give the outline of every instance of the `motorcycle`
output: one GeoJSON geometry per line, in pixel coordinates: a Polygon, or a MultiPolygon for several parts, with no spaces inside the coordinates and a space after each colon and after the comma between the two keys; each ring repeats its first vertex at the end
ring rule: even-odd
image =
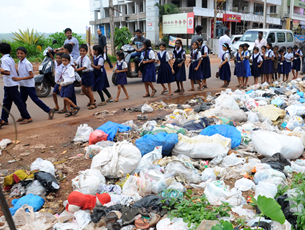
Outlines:
{"type": "MultiPolygon", "coordinates": [[[[135,78],[139,77],[138,68],[139,61],[139,57],[135,57],[134,60],[135,65],[135,69],[134,72],[131,68],[131,53],[135,52],[135,48],[132,46],[127,44],[121,47],[121,49],[124,54],[124,58],[127,63],[128,69],[127,73],[126,71],[127,78],[135,78]]],[[[113,73],[112,78],[112,82],[115,86],[116,84],[117,73],[113,73]]],[[[161,66],[157,63],[155,63],[156,73],[157,74],[158,74],[159,66],[161,66]]]]}

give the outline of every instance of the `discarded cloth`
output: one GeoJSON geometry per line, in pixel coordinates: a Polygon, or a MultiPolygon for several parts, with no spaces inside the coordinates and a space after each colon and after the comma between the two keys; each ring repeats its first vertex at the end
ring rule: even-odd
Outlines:
{"type": "Polygon", "coordinates": [[[110,192],[114,193],[118,195],[121,195],[122,191],[121,187],[118,185],[111,185],[101,184],[98,186],[97,193],[110,193],[110,192]]]}
{"type": "MultiPolygon", "coordinates": [[[[45,201],[42,197],[35,195],[31,194],[27,194],[29,195],[24,196],[19,199],[13,199],[12,201],[12,205],[15,207],[10,208],[11,215],[14,215],[18,209],[22,207],[22,206],[26,204],[32,207],[33,207],[34,212],[38,211],[43,205],[45,201]]],[[[29,212],[28,208],[26,211],[29,212]]]]}

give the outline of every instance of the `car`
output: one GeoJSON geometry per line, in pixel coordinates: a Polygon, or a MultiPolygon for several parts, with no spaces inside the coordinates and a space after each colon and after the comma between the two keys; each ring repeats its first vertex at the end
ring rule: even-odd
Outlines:
{"type": "Polygon", "coordinates": [[[243,35],[232,35],[231,38],[231,44],[233,44],[239,41],[243,35]]]}

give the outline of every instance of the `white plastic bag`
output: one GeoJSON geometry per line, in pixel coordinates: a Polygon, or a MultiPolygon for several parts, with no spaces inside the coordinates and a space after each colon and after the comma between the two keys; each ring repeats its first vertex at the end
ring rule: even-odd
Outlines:
{"type": "Polygon", "coordinates": [[[216,180],[216,176],[213,169],[211,168],[207,168],[202,172],[201,177],[201,181],[203,181],[204,182],[209,180],[214,181],[216,180]]]}
{"type": "Polygon", "coordinates": [[[123,195],[131,197],[136,201],[140,200],[142,198],[139,194],[138,185],[138,181],[137,183],[138,178],[134,176],[129,176],[129,177],[124,184],[122,189],[122,193],[123,195]]]}
{"type": "Polygon", "coordinates": [[[179,176],[182,178],[184,178],[187,182],[192,183],[199,183],[202,181],[198,172],[193,166],[191,163],[178,161],[174,160],[167,165],[165,171],[166,177],[170,177],[179,176]]]}
{"type": "Polygon", "coordinates": [[[84,171],[81,171],[78,173],[79,175],[73,179],[72,180],[72,189],[80,192],[84,194],[88,194],[95,195],[97,192],[98,188],[100,184],[105,184],[106,182],[105,178],[98,169],[88,169],[84,171]]]}
{"type": "Polygon", "coordinates": [[[169,218],[165,218],[161,220],[157,223],[156,228],[158,230],[187,230],[191,228],[193,228],[196,226],[193,224],[190,225],[192,226],[188,227],[188,223],[185,223],[183,220],[183,218],[178,218],[174,217],[172,220],[169,218]]]}
{"type": "Polygon", "coordinates": [[[257,184],[260,182],[266,182],[277,185],[276,186],[276,187],[281,184],[284,185],[286,184],[286,178],[285,174],[279,171],[272,169],[263,169],[256,172],[253,178],[253,181],[257,184]]]}
{"type": "Polygon", "coordinates": [[[11,142],[12,144],[12,141],[8,139],[2,139],[0,142],[0,156],[2,154],[1,151],[2,150],[6,148],[8,144],[9,145],[11,142]]]}
{"type": "Polygon", "coordinates": [[[145,103],[141,108],[141,112],[144,113],[149,113],[153,112],[153,108],[147,104],[145,103]]]}
{"type": "Polygon", "coordinates": [[[257,114],[251,111],[248,113],[248,120],[246,121],[254,123],[259,122],[259,118],[257,114]]]}
{"type": "Polygon", "coordinates": [[[139,149],[132,144],[126,141],[121,142],[116,142],[113,146],[102,149],[97,155],[93,157],[91,165],[91,169],[96,169],[100,170],[102,174],[106,177],[115,178],[120,178],[131,172],[136,169],[141,160],[141,153],[139,149]]]}
{"type": "Polygon", "coordinates": [[[54,177],[55,175],[55,168],[54,166],[50,161],[41,159],[42,158],[37,158],[31,165],[31,171],[35,171],[35,170],[47,172],[53,175],[54,177]]]}
{"type": "Polygon", "coordinates": [[[224,93],[220,95],[215,101],[216,102],[215,107],[221,107],[223,109],[237,109],[235,110],[239,109],[239,107],[237,103],[233,97],[227,94],[224,93]]]}
{"type": "Polygon", "coordinates": [[[37,195],[40,196],[44,196],[46,192],[46,190],[41,184],[38,180],[34,180],[31,184],[26,187],[26,195],[31,194],[37,195]]]}
{"type": "Polygon", "coordinates": [[[288,159],[295,159],[299,157],[303,154],[304,147],[301,138],[293,136],[289,136],[275,133],[276,132],[265,131],[257,130],[259,131],[255,131],[251,132],[251,136],[252,142],[254,147],[258,153],[264,155],[262,156],[270,157],[274,154],[276,153],[280,153],[285,157],[288,159]]]}
{"type": "Polygon", "coordinates": [[[242,178],[238,180],[235,183],[235,188],[238,190],[243,191],[247,191],[253,189],[255,186],[254,182],[250,180],[245,178],[242,178]]]}
{"type": "Polygon", "coordinates": [[[285,111],[292,117],[297,116],[301,116],[305,114],[305,106],[301,104],[294,104],[296,105],[291,105],[286,108],[285,111]]]}
{"type": "Polygon", "coordinates": [[[173,156],[181,154],[188,156],[192,158],[204,158],[202,159],[210,158],[214,158],[218,156],[225,156],[228,152],[231,147],[231,139],[222,136],[218,134],[211,136],[198,135],[190,138],[181,134],[178,134],[178,144],[177,142],[172,151],[173,156]]]}
{"type": "Polygon", "coordinates": [[[262,181],[261,180],[255,188],[255,199],[257,199],[259,195],[264,196],[266,196],[268,198],[274,198],[277,193],[277,186],[274,184],[262,181]]]}
{"type": "Polygon", "coordinates": [[[162,158],[162,146],[157,146],[159,147],[155,147],[155,149],[151,152],[144,155],[141,160],[136,169],[134,170],[132,174],[140,172],[142,170],[147,169],[147,170],[156,168],[157,167],[153,162],[162,158]]]}
{"type": "Polygon", "coordinates": [[[304,122],[302,118],[298,116],[294,116],[296,117],[292,117],[288,122],[286,126],[286,130],[287,129],[291,131],[293,131],[296,127],[300,127],[302,126],[304,122]]]}
{"type": "Polygon", "coordinates": [[[84,229],[91,221],[90,212],[88,211],[80,210],[74,213],[74,214],[76,221],[79,226],[79,229],[84,229]]]}
{"type": "Polygon", "coordinates": [[[77,142],[87,142],[89,141],[89,137],[91,133],[92,131],[93,133],[93,128],[92,128],[86,124],[82,124],[78,127],[74,140],[72,141],[77,142]]]}
{"type": "Polygon", "coordinates": [[[222,165],[226,166],[224,167],[229,167],[241,164],[243,164],[247,161],[246,160],[245,158],[238,158],[236,154],[233,153],[229,155],[224,157],[223,162],[222,160],[222,165]]]}

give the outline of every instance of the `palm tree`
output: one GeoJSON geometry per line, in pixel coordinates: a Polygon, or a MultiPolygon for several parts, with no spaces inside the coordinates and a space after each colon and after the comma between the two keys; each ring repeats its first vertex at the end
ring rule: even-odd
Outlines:
{"type": "Polygon", "coordinates": [[[36,32],[35,33],[33,28],[31,31],[28,29],[24,31],[23,31],[19,29],[19,33],[17,32],[12,32],[15,37],[13,39],[16,41],[23,43],[23,44],[36,45],[39,41],[44,35],[45,34],[38,35],[40,34],[36,32]]]}

